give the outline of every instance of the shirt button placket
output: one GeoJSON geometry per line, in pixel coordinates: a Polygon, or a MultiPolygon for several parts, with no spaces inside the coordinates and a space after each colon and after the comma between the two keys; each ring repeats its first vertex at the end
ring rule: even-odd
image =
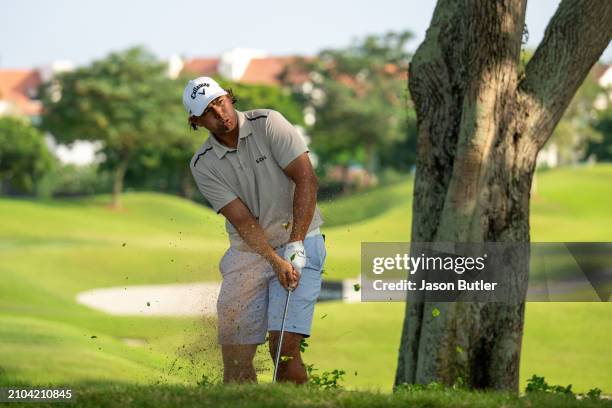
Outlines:
{"type": "Polygon", "coordinates": [[[238,152],[236,152],[236,157],[238,164],[239,168],[244,171],[245,169],[242,161],[238,152]]]}
{"type": "Polygon", "coordinates": [[[235,153],[237,161],[238,161],[239,168],[244,171],[245,169],[245,168],[242,161],[240,157],[240,145],[241,140],[239,138],[237,145],[235,153]]]}
{"type": "MultiPolygon", "coordinates": [[[[240,168],[244,171],[248,171],[248,166],[245,165],[245,163],[241,157],[241,151],[239,150],[237,150],[236,154],[239,162],[240,168]]],[[[244,151],[244,149],[241,150],[244,151]]]]}

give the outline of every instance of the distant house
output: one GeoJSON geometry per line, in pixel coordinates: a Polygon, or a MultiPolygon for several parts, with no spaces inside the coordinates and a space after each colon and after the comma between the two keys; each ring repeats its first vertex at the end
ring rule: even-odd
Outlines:
{"type": "Polygon", "coordinates": [[[218,58],[195,58],[184,61],[183,72],[201,76],[213,76],[217,75],[239,83],[252,84],[274,85],[278,86],[283,85],[282,76],[286,73],[286,83],[295,86],[300,86],[310,81],[309,73],[291,68],[299,56],[268,56],[261,50],[238,48],[224,53],[218,58]]]}
{"type": "Polygon", "coordinates": [[[591,72],[591,73],[601,87],[608,88],[612,87],[612,64],[602,64],[596,63],[591,72]]]}
{"type": "Polygon", "coordinates": [[[42,81],[41,76],[38,70],[28,69],[20,70],[15,69],[11,70],[0,70],[0,115],[5,115],[24,116],[36,120],[40,115],[42,108],[41,102],[37,99],[37,90],[42,81]]]}
{"type": "MultiPolygon", "coordinates": [[[[27,118],[35,125],[39,123],[43,107],[37,95],[39,86],[44,82],[53,78],[57,73],[73,69],[73,64],[66,61],[57,61],[37,69],[14,69],[0,70],[0,116],[7,115],[27,118]]],[[[97,151],[101,146],[100,142],[77,141],[69,146],[57,143],[53,135],[47,133],[45,139],[48,148],[63,164],[87,165],[95,161],[97,151]]]]}
{"type": "Polygon", "coordinates": [[[219,58],[194,58],[183,62],[182,72],[185,73],[192,74],[200,76],[215,76],[219,74],[218,68],[219,62],[219,58]]]}

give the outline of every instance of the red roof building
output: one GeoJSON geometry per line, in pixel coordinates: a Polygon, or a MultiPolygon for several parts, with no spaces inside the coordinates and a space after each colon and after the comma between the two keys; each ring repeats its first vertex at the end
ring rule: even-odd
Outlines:
{"type": "MultiPolygon", "coordinates": [[[[281,85],[281,77],[298,59],[298,57],[267,57],[265,58],[255,58],[251,60],[243,76],[240,81],[244,83],[252,84],[281,85]]],[[[293,84],[300,84],[308,80],[308,73],[294,69],[287,73],[287,81],[293,84]]]]}
{"type": "MultiPolygon", "coordinates": [[[[281,75],[299,58],[291,56],[289,57],[273,57],[251,58],[244,72],[238,80],[238,82],[248,84],[281,85],[281,75]]],[[[219,75],[220,58],[195,58],[185,62],[182,72],[189,73],[201,76],[210,76],[219,75]]],[[[295,84],[300,84],[308,81],[308,74],[294,69],[288,72],[287,78],[290,83],[295,84]]]]}
{"type": "Polygon", "coordinates": [[[13,114],[21,116],[29,116],[27,117],[37,116],[41,113],[42,107],[40,101],[36,100],[36,96],[38,88],[42,81],[40,74],[37,70],[0,70],[0,114],[13,114]]]}
{"type": "Polygon", "coordinates": [[[201,76],[213,76],[218,74],[219,58],[195,58],[185,62],[182,71],[188,73],[195,74],[201,76]]]}

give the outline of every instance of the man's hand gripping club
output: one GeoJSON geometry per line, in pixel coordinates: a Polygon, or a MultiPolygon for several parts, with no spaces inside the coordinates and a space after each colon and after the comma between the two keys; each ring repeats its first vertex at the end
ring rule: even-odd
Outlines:
{"type": "Polygon", "coordinates": [[[306,261],[305,248],[302,240],[290,242],[286,245],[284,253],[284,259],[292,265],[292,279],[287,279],[288,285],[284,285],[279,274],[279,280],[281,280],[281,284],[289,290],[295,289],[299,283],[302,269],[305,267],[306,261]]]}

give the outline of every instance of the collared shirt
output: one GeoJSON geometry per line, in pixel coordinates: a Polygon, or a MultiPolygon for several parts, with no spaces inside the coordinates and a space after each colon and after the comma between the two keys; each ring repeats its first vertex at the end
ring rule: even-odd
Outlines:
{"type": "MultiPolygon", "coordinates": [[[[230,202],[238,197],[246,205],[262,227],[271,246],[276,247],[284,244],[288,241],[293,224],[293,199],[295,183],[282,171],[296,158],[308,150],[304,141],[295,128],[277,111],[266,109],[260,109],[243,112],[236,111],[238,117],[239,135],[237,149],[232,149],[222,144],[211,134],[190,160],[190,169],[200,191],[217,213],[230,202]]],[[[253,251],[242,239],[232,224],[226,219],[225,226],[232,246],[240,250],[253,251]]],[[[308,232],[321,226],[323,222],[317,205],[308,232]]]]}

